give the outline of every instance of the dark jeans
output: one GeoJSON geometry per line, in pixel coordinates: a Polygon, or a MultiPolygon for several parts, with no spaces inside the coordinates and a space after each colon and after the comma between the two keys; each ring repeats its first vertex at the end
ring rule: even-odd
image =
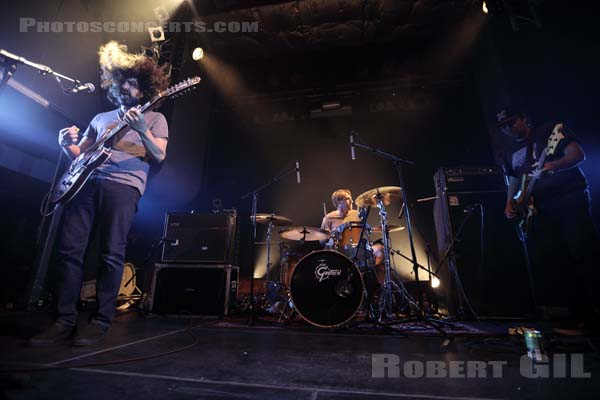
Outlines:
{"type": "Polygon", "coordinates": [[[585,318],[591,315],[591,310],[597,301],[594,287],[597,283],[598,269],[598,253],[600,242],[591,216],[589,192],[581,190],[543,201],[536,201],[538,215],[534,216],[532,231],[528,243],[532,255],[534,278],[539,289],[537,295],[542,301],[547,300],[568,305],[573,316],[577,318],[585,318]]]}
{"type": "Polygon", "coordinates": [[[138,190],[131,186],[103,179],[91,179],[65,208],[56,253],[58,284],[57,290],[56,321],[68,325],[75,325],[77,321],[77,305],[79,301],[83,277],[83,263],[86,250],[92,232],[96,231],[99,236],[101,265],[98,274],[96,287],[98,310],[92,318],[99,323],[110,325],[114,315],[116,301],[122,278],[127,240],[127,236],[137,209],[140,194],[138,190]]]}

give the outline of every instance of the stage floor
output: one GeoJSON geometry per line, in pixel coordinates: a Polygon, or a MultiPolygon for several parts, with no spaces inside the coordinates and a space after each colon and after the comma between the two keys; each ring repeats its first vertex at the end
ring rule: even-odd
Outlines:
{"type": "MultiPolygon", "coordinates": [[[[142,316],[132,311],[118,317],[104,343],[90,348],[75,348],[65,344],[44,348],[26,348],[25,340],[51,321],[47,313],[10,311],[1,313],[0,369],[14,371],[0,374],[0,388],[7,399],[84,399],[133,398],[156,399],[367,399],[418,399],[597,398],[600,391],[600,359],[596,350],[600,341],[599,337],[559,337],[548,333],[543,337],[550,348],[554,368],[549,368],[550,377],[528,378],[520,359],[526,350],[521,338],[507,336],[508,327],[525,326],[544,327],[529,323],[505,321],[466,324],[449,337],[443,337],[426,330],[407,325],[401,327],[405,334],[365,327],[349,329],[325,330],[298,323],[286,327],[262,321],[248,327],[245,317],[229,318],[223,321],[211,321],[142,316]],[[583,354],[583,370],[579,370],[578,354],[583,354]],[[171,353],[158,357],[146,358],[161,353],[171,353]],[[58,368],[39,372],[38,368],[58,368]],[[383,370],[385,377],[377,376],[383,370]]],[[[537,370],[544,374],[544,365],[537,370]]]]}

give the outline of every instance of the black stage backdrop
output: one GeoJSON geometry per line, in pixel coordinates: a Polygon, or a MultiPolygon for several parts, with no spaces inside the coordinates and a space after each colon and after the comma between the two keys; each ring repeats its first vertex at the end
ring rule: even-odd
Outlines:
{"type": "MultiPolygon", "coordinates": [[[[198,200],[204,204],[204,209],[209,208],[213,198],[220,198],[226,207],[234,207],[241,211],[241,218],[247,223],[252,199],[240,200],[241,195],[265,183],[298,160],[301,167],[301,184],[296,183],[296,174],[289,175],[259,194],[258,211],[283,215],[292,219],[296,225],[319,226],[323,215],[323,202],[331,212],[330,193],[339,188],[349,188],[355,196],[367,190],[380,186],[399,186],[398,176],[393,162],[381,158],[366,150],[356,149],[356,160],[352,161],[350,153],[349,132],[354,129],[365,143],[414,162],[404,168],[407,188],[413,203],[416,198],[434,196],[433,174],[438,167],[466,164],[483,165],[493,163],[486,127],[482,120],[475,90],[465,81],[450,87],[411,88],[395,95],[403,97],[403,102],[394,101],[392,93],[370,95],[351,100],[353,115],[323,119],[312,119],[307,115],[297,114],[295,121],[254,123],[243,119],[231,108],[221,107],[213,115],[211,126],[203,191],[198,200]],[[377,104],[387,102],[396,108],[388,111],[377,109],[377,104]]],[[[415,205],[415,215],[418,255],[424,264],[423,242],[435,243],[432,210],[433,202],[415,205]]],[[[394,244],[408,255],[406,232],[393,233],[394,244]]],[[[247,234],[242,234],[241,265],[248,271],[247,234]]],[[[389,210],[390,224],[404,224],[397,218],[401,204],[393,204],[389,210]]],[[[264,250],[259,246],[257,250],[257,271],[264,271],[264,250]]],[[[404,277],[411,265],[398,260],[404,277]]],[[[374,225],[379,222],[374,209],[368,221],[374,225]]]]}
{"type": "MultiPolygon", "coordinates": [[[[494,161],[487,120],[499,104],[510,97],[528,105],[535,119],[559,118],[571,125],[583,142],[588,158],[583,167],[591,184],[597,225],[599,221],[600,151],[596,111],[600,82],[597,76],[600,53],[597,48],[595,16],[587,11],[587,2],[544,1],[541,13],[542,29],[527,24],[514,33],[506,15],[491,16],[482,31],[472,30],[473,38],[451,36],[439,39],[437,49],[464,44],[459,61],[451,51],[452,65],[433,50],[432,43],[388,45],[365,49],[348,45],[337,51],[308,54],[284,60],[239,60],[229,63],[241,76],[248,89],[223,91],[216,82],[228,72],[222,69],[221,77],[187,60],[176,73],[175,80],[199,73],[205,79],[199,91],[164,109],[170,124],[171,136],[167,161],[157,169],[139,208],[130,237],[128,260],[141,267],[153,243],[161,237],[165,211],[210,212],[213,198],[221,198],[225,207],[237,207],[243,221],[248,222],[250,200],[240,201],[240,195],[265,182],[298,159],[302,166],[302,184],[297,185],[293,174],[264,192],[259,199],[259,211],[285,214],[299,224],[319,225],[324,201],[330,211],[329,195],[337,187],[348,187],[355,195],[379,185],[397,185],[398,181],[392,163],[357,149],[358,160],[351,162],[348,139],[349,129],[355,129],[367,143],[416,162],[406,169],[407,187],[413,199],[433,195],[432,173],[439,167],[466,164],[487,164],[494,161]],[[310,119],[310,111],[324,102],[336,100],[353,108],[350,116],[310,119]],[[487,69],[473,61],[472,55],[486,60],[487,69]],[[491,73],[491,66],[501,73],[502,79],[491,73]]],[[[3,276],[25,276],[31,270],[38,217],[37,210],[59,151],[56,146],[56,130],[74,120],[84,124],[96,113],[110,108],[101,90],[90,96],[64,97],[55,82],[21,66],[14,79],[44,96],[65,111],[63,120],[8,87],[2,95],[0,127],[3,197],[2,210],[3,276]],[[10,190],[16,174],[26,176],[18,190],[10,190]],[[27,247],[11,245],[17,236],[27,247]]],[[[18,32],[19,17],[35,14],[39,20],[118,20],[125,10],[113,2],[54,1],[40,2],[27,1],[7,3],[3,10],[0,47],[98,85],[97,46],[111,39],[123,40],[135,51],[148,42],[147,33],[50,34],[18,32]]],[[[434,243],[432,206],[428,203],[415,205],[415,221],[422,232],[418,236],[420,260],[424,241],[434,243]]],[[[153,12],[134,1],[122,2],[133,19],[146,20],[153,12]]],[[[27,284],[2,279],[2,292],[7,294],[9,285],[23,295],[27,284]]],[[[179,42],[182,59],[188,60],[194,42],[179,42]]],[[[394,244],[405,251],[406,232],[394,233],[394,244]]],[[[247,275],[251,263],[243,250],[239,260],[247,275]]],[[[3,297],[2,302],[14,300],[12,295],[3,297]]],[[[390,216],[397,216],[397,207],[390,210],[390,216]]]]}

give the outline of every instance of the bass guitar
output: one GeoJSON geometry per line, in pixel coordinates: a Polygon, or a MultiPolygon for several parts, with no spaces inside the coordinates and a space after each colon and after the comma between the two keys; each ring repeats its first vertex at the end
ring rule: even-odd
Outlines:
{"type": "Polygon", "coordinates": [[[551,134],[548,139],[547,144],[536,163],[533,171],[522,175],[519,191],[515,195],[511,201],[514,209],[516,210],[517,216],[515,220],[523,236],[526,238],[530,230],[532,220],[536,212],[534,201],[532,194],[536,183],[540,177],[546,158],[554,154],[559,143],[564,137],[562,132],[563,124],[556,124],[551,134]]]}

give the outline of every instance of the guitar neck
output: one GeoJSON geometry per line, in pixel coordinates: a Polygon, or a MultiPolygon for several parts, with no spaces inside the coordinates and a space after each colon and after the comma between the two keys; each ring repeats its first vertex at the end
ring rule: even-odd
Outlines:
{"type": "MultiPolygon", "coordinates": [[[[121,120],[118,125],[111,129],[92,145],[86,152],[94,151],[104,145],[106,142],[119,133],[129,125],[121,120]]],[[[142,114],[149,110],[154,103],[155,102],[151,101],[143,105],[140,110],[142,114]]]]}
{"type": "MultiPolygon", "coordinates": [[[[538,174],[534,174],[531,178],[527,186],[524,198],[529,198],[531,195],[533,191],[534,186],[538,178],[538,174]]],[[[545,162],[545,160],[547,156],[547,148],[544,148],[544,149],[538,161],[538,167],[536,167],[536,170],[540,170],[543,166],[545,162]]]]}

